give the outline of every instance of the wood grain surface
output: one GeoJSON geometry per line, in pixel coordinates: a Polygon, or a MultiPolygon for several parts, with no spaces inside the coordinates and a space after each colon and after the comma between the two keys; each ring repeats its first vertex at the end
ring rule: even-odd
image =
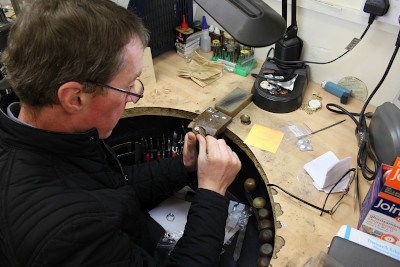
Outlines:
{"type": "MultiPolygon", "coordinates": [[[[310,115],[301,110],[283,114],[270,113],[259,108],[252,102],[234,117],[232,123],[228,127],[226,135],[244,149],[259,170],[265,182],[277,184],[296,195],[319,206],[323,205],[326,193],[318,191],[311,183],[303,168],[304,164],[329,151],[334,152],[339,159],[349,156],[352,158],[352,165],[356,168],[356,158],[358,150],[354,122],[344,115],[335,114],[327,110],[325,106],[328,103],[340,104],[339,98],[327,92],[318,84],[310,82],[304,96],[304,103],[311,98],[313,93],[319,94],[322,98],[323,108],[310,115]],[[247,145],[243,143],[253,125],[258,124],[276,130],[285,131],[288,125],[301,125],[305,124],[314,131],[339,121],[343,119],[347,119],[343,123],[311,136],[313,151],[299,151],[294,139],[285,137],[275,154],[247,145]],[[243,125],[240,121],[241,114],[248,114],[251,119],[251,125],[243,125]]],[[[269,189],[270,196],[274,206],[274,214],[276,233],[273,259],[271,261],[271,266],[303,266],[312,259],[317,257],[320,252],[327,252],[330,241],[342,225],[357,226],[359,214],[354,205],[354,181],[350,190],[335,214],[331,215],[325,214],[320,216],[319,211],[301,203],[282,192],[273,189],[269,189]]],[[[209,107],[214,107],[216,102],[237,87],[250,91],[255,80],[252,76],[244,77],[224,71],[223,77],[203,88],[189,79],[178,77],[178,70],[186,67],[188,63],[173,51],[162,54],[153,60],[156,83],[146,88],[144,98],[134,106],[128,105],[124,116],[156,115],[182,117],[191,119],[209,107]]],[[[351,98],[344,107],[353,112],[359,112],[363,104],[351,98]]],[[[362,200],[369,189],[370,184],[360,174],[362,200]]],[[[330,208],[340,195],[334,194],[326,207],[330,208]]],[[[252,71],[258,74],[258,68],[252,71]]],[[[374,110],[374,106],[367,109],[374,110]]]]}

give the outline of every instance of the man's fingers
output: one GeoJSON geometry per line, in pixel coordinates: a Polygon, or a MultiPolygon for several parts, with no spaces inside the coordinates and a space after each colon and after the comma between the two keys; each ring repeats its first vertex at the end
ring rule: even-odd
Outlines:
{"type": "MultiPolygon", "coordinates": [[[[207,154],[208,158],[212,159],[216,159],[220,158],[221,154],[221,147],[220,142],[221,144],[221,139],[217,139],[211,136],[206,136],[207,146],[207,154]]],[[[222,142],[225,142],[223,139],[222,142]]]]}
{"type": "Polygon", "coordinates": [[[197,134],[196,137],[199,143],[199,155],[206,155],[207,151],[207,147],[206,140],[201,134],[197,134]]]}
{"type": "Polygon", "coordinates": [[[196,135],[192,132],[188,132],[185,136],[185,143],[186,143],[190,146],[192,146],[196,144],[196,135]]]}

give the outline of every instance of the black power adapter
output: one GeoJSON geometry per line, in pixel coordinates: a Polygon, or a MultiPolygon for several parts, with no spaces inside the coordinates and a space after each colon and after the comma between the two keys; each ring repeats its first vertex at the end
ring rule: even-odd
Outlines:
{"type": "Polygon", "coordinates": [[[378,16],[382,16],[386,14],[389,8],[390,4],[389,5],[389,0],[367,0],[365,3],[363,10],[363,11],[372,15],[378,16]]]}

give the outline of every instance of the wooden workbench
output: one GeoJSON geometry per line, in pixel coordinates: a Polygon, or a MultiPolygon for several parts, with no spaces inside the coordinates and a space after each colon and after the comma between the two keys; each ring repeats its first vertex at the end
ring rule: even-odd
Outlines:
{"type": "MultiPolygon", "coordinates": [[[[245,149],[259,170],[265,182],[279,185],[298,196],[315,204],[322,207],[326,194],[318,191],[311,184],[310,178],[306,176],[303,165],[330,150],[340,159],[350,156],[355,167],[358,148],[356,138],[354,133],[355,125],[348,117],[330,112],[324,107],[328,103],[335,103],[340,104],[339,99],[323,90],[318,84],[310,82],[304,96],[304,102],[311,98],[313,92],[322,96],[323,108],[311,115],[302,110],[282,114],[270,113],[259,108],[252,102],[236,116],[228,127],[228,134],[245,149]],[[317,130],[346,118],[345,122],[312,136],[313,151],[302,152],[297,147],[294,140],[284,138],[278,150],[275,154],[253,147],[249,147],[243,143],[251,128],[256,123],[277,130],[282,130],[290,124],[305,124],[313,130],[317,130]],[[242,124],[239,118],[243,113],[251,117],[251,124],[247,126],[242,124]]],[[[320,252],[327,252],[330,241],[342,225],[357,226],[359,215],[358,211],[354,207],[354,182],[349,193],[333,216],[326,214],[321,217],[319,211],[303,204],[298,201],[279,191],[268,189],[273,203],[276,235],[274,247],[274,256],[271,262],[271,266],[303,266],[311,259],[317,257],[320,252]]],[[[162,54],[153,60],[155,77],[158,84],[146,85],[145,96],[132,108],[128,108],[123,116],[154,115],[166,115],[182,117],[194,116],[204,111],[208,107],[214,107],[216,102],[237,87],[250,91],[255,80],[252,76],[243,77],[226,71],[220,79],[203,88],[189,79],[178,77],[178,70],[184,68],[187,63],[173,51],[162,54]]],[[[351,98],[345,107],[350,111],[357,112],[361,111],[362,103],[351,98]]],[[[363,199],[370,185],[360,173],[361,195],[363,199]]],[[[337,193],[332,198],[332,202],[339,197],[337,193]]],[[[329,209],[334,204],[330,203],[329,209]]]]}

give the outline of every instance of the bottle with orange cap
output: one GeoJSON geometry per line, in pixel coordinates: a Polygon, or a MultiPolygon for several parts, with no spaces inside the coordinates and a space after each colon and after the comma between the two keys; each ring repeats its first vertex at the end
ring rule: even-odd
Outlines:
{"type": "Polygon", "coordinates": [[[185,44],[186,43],[186,39],[194,32],[194,30],[188,26],[185,15],[182,15],[182,24],[176,27],[177,37],[178,41],[185,44]]]}

